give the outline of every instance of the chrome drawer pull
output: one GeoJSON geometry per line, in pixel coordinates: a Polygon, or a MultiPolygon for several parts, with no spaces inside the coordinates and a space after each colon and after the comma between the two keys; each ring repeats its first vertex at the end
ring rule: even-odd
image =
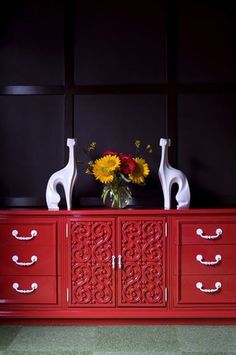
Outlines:
{"type": "Polygon", "coordinates": [[[115,269],[115,257],[116,256],[112,255],[112,269],[115,269]]]}
{"type": "Polygon", "coordinates": [[[221,259],[222,259],[221,255],[217,254],[215,257],[215,261],[203,261],[203,259],[204,259],[202,255],[198,254],[196,257],[196,260],[200,262],[202,264],[208,266],[213,266],[219,263],[220,263],[221,259]]]}
{"type": "Polygon", "coordinates": [[[118,255],[118,268],[121,269],[122,267],[122,255],[118,255]]]}
{"type": "Polygon", "coordinates": [[[200,228],[199,227],[196,231],[197,235],[198,235],[202,238],[207,239],[217,239],[222,233],[222,229],[218,228],[217,230],[216,228],[216,235],[203,235],[203,230],[200,228]]]}
{"type": "Polygon", "coordinates": [[[30,235],[31,233],[31,237],[21,237],[17,235],[19,234],[18,230],[13,230],[12,232],[12,236],[13,236],[18,240],[27,240],[25,241],[33,239],[36,235],[37,237],[37,231],[35,230],[31,230],[30,235]]]}
{"type": "Polygon", "coordinates": [[[34,256],[36,255],[31,256],[31,262],[18,262],[19,257],[15,255],[12,258],[13,261],[19,266],[30,266],[34,264],[37,260],[37,256],[34,256]]]}
{"type": "Polygon", "coordinates": [[[16,290],[16,292],[24,294],[26,294],[34,292],[37,288],[38,287],[37,283],[32,283],[31,285],[31,289],[29,290],[21,290],[17,288],[19,288],[19,284],[17,283],[13,283],[12,287],[16,290]]]}
{"type": "Polygon", "coordinates": [[[213,293],[217,292],[220,288],[221,290],[221,286],[222,286],[220,282],[216,282],[215,285],[215,289],[205,289],[203,288],[203,284],[201,282],[197,282],[196,284],[196,288],[197,288],[202,292],[209,293],[213,293]]]}

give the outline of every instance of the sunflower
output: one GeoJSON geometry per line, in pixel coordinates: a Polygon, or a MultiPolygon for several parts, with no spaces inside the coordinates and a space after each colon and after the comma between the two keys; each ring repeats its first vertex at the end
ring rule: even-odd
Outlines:
{"type": "Polygon", "coordinates": [[[139,184],[144,183],[145,179],[148,175],[150,171],[148,165],[144,159],[140,158],[134,158],[134,160],[136,163],[136,168],[132,174],[129,174],[129,179],[134,183],[139,184]]]}
{"type": "Polygon", "coordinates": [[[115,170],[119,168],[120,164],[120,160],[117,156],[113,155],[107,155],[97,160],[94,162],[93,169],[93,175],[95,176],[96,180],[100,180],[103,183],[108,183],[112,182],[114,178],[114,174],[115,170]]]}
{"type": "Polygon", "coordinates": [[[120,167],[120,160],[118,156],[109,154],[102,157],[103,158],[98,159],[100,165],[105,167],[113,171],[120,167]]]}

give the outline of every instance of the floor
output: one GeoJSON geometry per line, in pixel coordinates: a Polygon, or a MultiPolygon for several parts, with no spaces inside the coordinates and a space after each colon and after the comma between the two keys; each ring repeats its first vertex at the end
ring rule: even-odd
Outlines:
{"type": "Polygon", "coordinates": [[[9,355],[55,355],[113,355],[165,355],[169,354],[178,355],[212,355],[210,354],[221,355],[227,354],[236,355],[236,326],[177,326],[171,325],[169,326],[90,326],[86,327],[78,326],[0,326],[0,354],[9,355]]]}

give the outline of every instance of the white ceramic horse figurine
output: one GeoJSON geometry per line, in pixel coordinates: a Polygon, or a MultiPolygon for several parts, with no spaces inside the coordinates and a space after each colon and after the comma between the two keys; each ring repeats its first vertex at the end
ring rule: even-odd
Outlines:
{"type": "Polygon", "coordinates": [[[77,140],[68,138],[67,141],[67,145],[69,148],[69,157],[67,165],[62,169],[54,173],[49,179],[46,190],[46,199],[47,205],[49,210],[60,210],[58,205],[61,199],[59,194],[56,189],[57,185],[60,184],[63,186],[65,193],[67,208],[69,210],[71,209],[72,193],[77,174],[77,170],[74,155],[74,147],[77,140]]]}
{"type": "Polygon", "coordinates": [[[173,183],[177,183],[178,187],[178,191],[175,197],[177,202],[177,209],[184,209],[189,207],[190,203],[190,190],[187,178],[186,177],[183,172],[170,166],[168,160],[168,148],[171,144],[171,140],[162,138],[160,140],[160,145],[162,149],[161,160],[159,169],[158,173],[162,188],[163,192],[164,200],[164,209],[171,209],[171,191],[173,183]]]}

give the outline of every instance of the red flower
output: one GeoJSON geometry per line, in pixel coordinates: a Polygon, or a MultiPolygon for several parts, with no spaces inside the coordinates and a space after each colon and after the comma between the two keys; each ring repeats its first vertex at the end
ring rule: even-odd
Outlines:
{"type": "Polygon", "coordinates": [[[119,156],[121,163],[120,169],[123,174],[132,174],[134,171],[136,167],[136,163],[132,157],[132,156],[128,154],[120,153],[119,156]]]}
{"type": "Polygon", "coordinates": [[[104,156],[107,155],[118,155],[118,152],[113,150],[108,150],[104,151],[102,155],[104,156]]]}

